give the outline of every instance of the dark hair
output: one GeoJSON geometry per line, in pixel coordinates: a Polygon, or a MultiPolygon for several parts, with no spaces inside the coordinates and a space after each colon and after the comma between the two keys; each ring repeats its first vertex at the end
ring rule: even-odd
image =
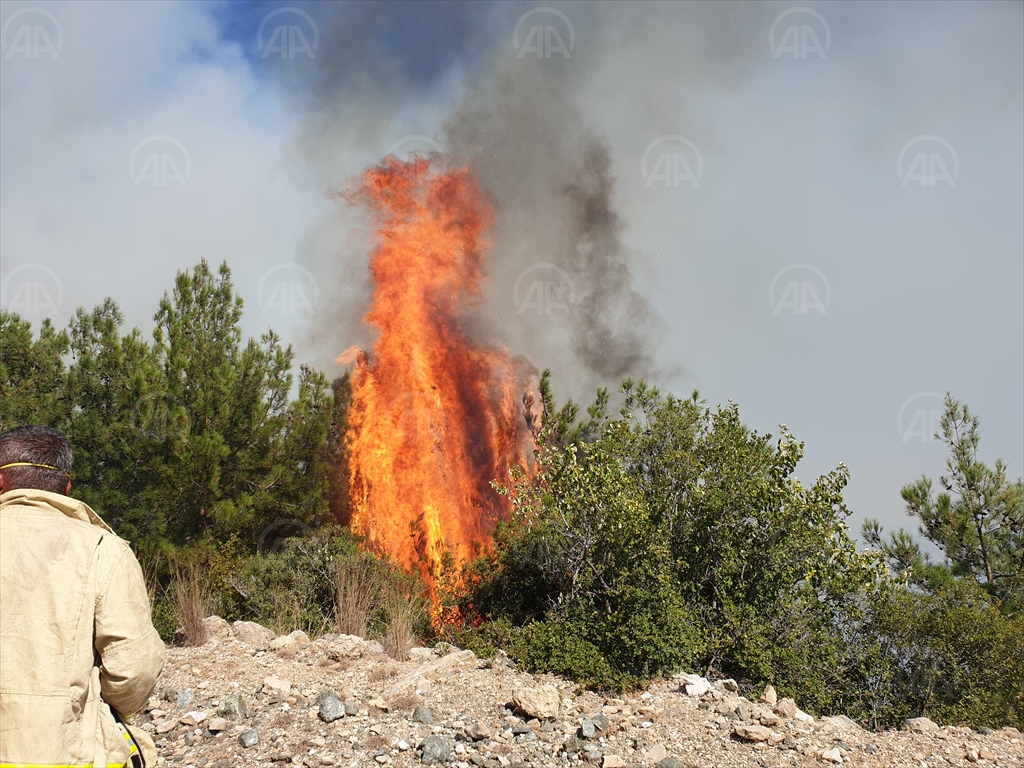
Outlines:
{"type": "Polygon", "coordinates": [[[58,493],[66,492],[72,464],[72,449],[69,441],[61,432],[45,426],[31,425],[16,428],[0,435],[0,466],[13,463],[43,464],[57,469],[29,466],[8,467],[1,470],[6,481],[7,490],[32,489],[58,493]]]}

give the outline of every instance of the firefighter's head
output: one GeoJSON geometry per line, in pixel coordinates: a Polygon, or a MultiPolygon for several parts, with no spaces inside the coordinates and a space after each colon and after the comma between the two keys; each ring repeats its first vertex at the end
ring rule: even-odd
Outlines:
{"type": "Polygon", "coordinates": [[[69,495],[71,487],[70,474],[72,463],[72,449],[69,441],[62,433],[49,427],[32,425],[15,428],[0,435],[0,493],[18,489],[33,489],[69,495]]]}

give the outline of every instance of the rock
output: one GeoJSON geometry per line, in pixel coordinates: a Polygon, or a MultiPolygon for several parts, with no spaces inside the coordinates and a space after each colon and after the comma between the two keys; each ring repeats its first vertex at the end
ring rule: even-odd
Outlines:
{"type": "Polygon", "coordinates": [[[514,705],[528,715],[540,719],[555,718],[559,712],[560,702],[557,688],[551,685],[533,688],[523,688],[515,692],[512,700],[514,705]]]}
{"type": "Polygon", "coordinates": [[[207,639],[207,642],[221,642],[231,638],[231,627],[228,622],[221,617],[214,615],[203,620],[207,639]]]}
{"type": "Polygon", "coordinates": [[[778,701],[778,699],[776,691],[772,685],[767,685],[759,701],[766,703],[771,706],[775,705],[778,701]]]}
{"type": "Polygon", "coordinates": [[[563,743],[562,747],[567,755],[574,755],[580,752],[586,746],[585,743],[574,737],[571,737],[563,743]]]}
{"type": "Polygon", "coordinates": [[[380,656],[385,655],[385,650],[382,644],[374,639],[366,642],[364,655],[376,655],[380,656]]]}
{"type": "Polygon", "coordinates": [[[241,694],[235,694],[220,701],[218,708],[218,714],[233,720],[243,718],[247,716],[247,706],[241,694]]]}
{"type": "Polygon", "coordinates": [[[602,762],[602,768],[626,768],[626,764],[621,757],[613,754],[611,755],[605,755],[602,762]]]}
{"type": "Polygon", "coordinates": [[[849,733],[857,733],[864,730],[858,724],[846,715],[837,715],[835,716],[827,716],[822,718],[821,722],[835,729],[849,733]]]}
{"type": "Polygon", "coordinates": [[[346,713],[344,704],[335,692],[330,690],[322,690],[318,696],[318,716],[323,722],[330,723],[335,721],[344,717],[346,713]]]}
{"type": "Polygon", "coordinates": [[[509,657],[505,651],[499,649],[496,651],[494,656],[491,661],[491,668],[495,670],[514,672],[517,668],[516,664],[509,657]]]}
{"type": "Polygon", "coordinates": [[[451,747],[440,735],[430,735],[425,738],[419,746],[421,753],[421,762],[425,764],[440,764],[445,762],[448,758],[451,752],[451,747]]]}
{"type": "Polygon", "coordinates": [[[734,711],[740,721],[747,721],[751,720],[751,711],[750,706],[741,700],[734,709],[734,711]]]}
{"type": "Polygon", "coordinates": [[[161,734],[166,733],[174,729],[178,724],[173,720],[165,720],[155,722],[155,730],[157,734],[161,734]]]}
{"type": "Polygon", "coordinates": [[[247,644],[255,647],[260,650],[265,650],[276,636],[273,631],[255,622],[249,621],[235,621],[232,627],[232,631],[236,639],[247,644]]]}
{"type": "Polygon", "coordinates": [[[733,731],[733,735],[741,740],[751,742],[760,742],[767,741],[770,735],[770,731],[765,727],[757,725],[745,726],[747,725],[736,725],[733,731]]]}
{"type": "Polygon", "coordinates": [[[647,762],[656,765],[667,757],[667,750],[663,744],[656,744],[648,750],[645,756],[647,762]]]}
{"type": "Polygon", "coordinates": [[[437,656],[436,652],[433,649],[424,647],[414,647],[409,649],[408,654],[408,660],[419,663],[423,663],[434,660],[437,656]]]}
{"type": "Polygon", "coordinates": [[[264,679],[264,690],[269,693],[273,692],[279,695],[286,696],[291,693],[291,681],[273,676],[269,676],[264,679]]]}
{"type": "Polygon", "coordinates": [[[585,718],[577,733],[580,738],[589,740],[595,738],[598,730],[594,722],[589,718],[585,718]]]}
{"type": "Polygon", "coordinates": [[[777,726],[781,722],[781,718],[778,715],[765,713],[761,715],[759,719],[760,724],[768,727],[777,726]]]}
{"type": "Polygon", "coordinates": [[[466,727],[465,732],[473,741],[479,741],[491,738],[492,732],[486,725],[476,722],[466,727]]]}
{"type": "Polygon", "coordinates": [[[218,733],[227,730],[229,724],[227,720],[220,717],[211,719],[207,727],[207,729],[212,733],[218,733]]]}
{"type": "Polygon", "coordinates": [[[207,715],[206,711],[192,711],[180,718],[180,723],[193,727],[197,726],[201,722],[206,719],[207,715]]]}
{"type": "Polygon", "coordinates": [[[672,757],[666,757],[657,764],[658,768],[685,768],[682,762],[676,758],[672,757]]]}
{"type": "Polygon", "coordinates": [[[312,642],[306,633],[301,630],[295,630],[288,635],[288,636],[292,638],[299,647],[311,646],[312,642]]]}
{"type": "Polygon", "coordinates": [[[795,719],[798,709],[794,700],[790,698],[784,698],[774,705],[773,712],[781,717],[788,719],[795,719]]]}
{"type": "Polygon", "coordinates": [[[985,747],[979,747],[978,754],[979,758],[989,761],[995,761],[996,757],[994,753],[985,747]]]}
{"type": "Polygon", "coordinates": [[[693,674],[685,674],[681,676],[682,682],[680,688],[683,692],[690,696],[698,696],[714,688],[706,678],[693,674]]]}
{"type": "Polygon", "coordinates": [[[259,741],[258,731],[253,728],[249,728],[239,735],[238,740],[239,745],[246,749],[255,746],[259,741]]]}
{"type": "Polygon", "coordinates": [[[415,708],[412,714],[411,719],[412,721],[430,725],[434,723],[433,713],[431,709],[425,706],[420,705],[415,708]]]}
{"type": "Polygon", "coordinates": [[[729,692],[739,692],[739,687],[737,681],[731,678],[718,681],[714,684],[718,687],[729,692]]]}
{"type": "Polygon", "coordinates": [[[791,738],[793,737],[786,736],[780,744],[778,745],[778,749],[783,750],[796,750],[799,746],[795,739],[791,738]]]}
{"type": "Polygon", "coordinates": [[[387,696],[392,699],[410,688],[421,687],[421,683],[426,679],[449,677],[456,667],[464,665],[475,664],[477,660],[475,654],[470,650],[452,652],[439,659],[423,664],[397,679],[395,683],[388,689],[387,696]]]}
{"type": "Polygon", "coordinates": [[[927,717],[920,717],[904,720],[904,727],[911,732],[922,734],[933,732],[939,730],[939,726],[927,717]]]}
{"type": "Polygon", "coordinates": [[[834,764],[842,764],[843,758],[838,748],[831,748],[833,749],[826,750],[821,753],[821,759],[834,764]]]}
{"type": "Polygon", "coordinates": [[[802,722],[810,723],[814,723],[814,717],[809,714],[804,712],[797,707],[795,715],[795,719],[796,719],[802,722]]]}
{"type": "Polygon", "coordinates": [[[227,758],[221,758],[213,763],[212,768],[231,768],[231,761],[227,758]]]}
{"type": "Polygon", "coordinates": [[[297,649],[297,644],[295,639],[289,635],[281,635],[270,641],[268,645],[268,649],[276,652],[288,649],[297,649]]]}
{"type": "Polygon", "coordinates": [[[358,701],[351,700],[347,700],[344,702],[345,714],[348,716],[357,716],[360,711],[360,705],[358,701]]]}
{"type": "Polygon", "coordinates": [[[178,694],[175,705],[179,709],[189,710],[194,705],[196,698],[194,694],[190,689],[187,689],[178,694]]]}
{"type": "Polygon", "coordinates": [[[362,657],[366,651],[367,643],[360,637],[353,635],[339,635],[327,646],[326,651],[327,655],[332,659],[337,661],[358,659],[362,657]]]}

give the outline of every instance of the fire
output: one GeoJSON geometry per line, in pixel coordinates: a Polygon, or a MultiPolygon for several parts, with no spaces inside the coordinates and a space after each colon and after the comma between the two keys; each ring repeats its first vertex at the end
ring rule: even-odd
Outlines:
{"type": "Polygon", "coordinates": [[[505,500],[492,489],[490,481],[505,477],[509,466],[525,464],[525,424],[517,404],[518,378],[514,360],[502,350],[472,344],[460,325],[460,314],[480,301],[491,208],[466,168],[440,172],[422,157],[406,163],[389,156],[381,166],[365,171],[357,188],[345,197],[369,210],[376,239],[369,263],[375,290],[364,321],[380,332],[370,355],[354,347],[343,352],[337,362],[354,365],[348,436],[352,531],[365,535],[370,546],[408,569],[420,568],[436,606],[435,578],[447,558],[453,563],[469,561],[489,545],[495,523],[507,512],[505,500]]]}

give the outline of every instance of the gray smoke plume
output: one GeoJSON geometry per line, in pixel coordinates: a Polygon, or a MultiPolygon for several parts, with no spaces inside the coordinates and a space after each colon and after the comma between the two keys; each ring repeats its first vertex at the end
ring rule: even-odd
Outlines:
{"type": "MultiPolygon", "coordinates": [[[[443,128],[434,130],[450,163],[468,162],[495,209],[484,303],[464,322],[472,338],[527,357],[539,368],[552,368],[559,393],[588,399],[595,385],[616,385],[624,375],[658,377],[656,354],[664,323],[637,287],[636,274],[645,257],[625,247],[611,144],[601,131],[601,85],[613,90],[620,105],[635,79],[643,77],[648,91],[685,92],[683,77],[688,66],[707,81],[726,87],[743,76],[748,53],[740,53],[738,26],[761,26],[761,19],[735,21],[711,4],[629,4],[559,5],[571,18],[577,43],[570,57],[519,56],[511,41],[517,18],[532,7],[516,4],[429,4],[436,35],[464,53],[466,62],[442,63],[430,83],[409,64],[419,52],[383,52],[368,45],[392,4],[362,5],[327,23],[313,83],[294,98],[309,113],[297,146],[325,192],[336,191],[362,170],[368,150],[382,159],[394,137],[429,132],[408,119],[416,111],[443,128]],[[446,72],[457,72],[459,99],[444,105],[423,103],[424,93],[438,90],[446,72]],[[608,52],[613,51],[624,64],[608,71],[608,52]]],[[[333,211],[330,222],[309,238],[308,252],[315,261],[332,261],[347,291],[340,294],[336,313],[316,332],[317,344],[332,355],[350,343],[368,344],[370,338],[358,320],[366,305],[365,241],[358,238],[359,222],[351,212],[333,211]]],[[[659,134],[676,133],[680,96],[658,103],[646,102],[628,117],[644,145],[659,134]]]]}

